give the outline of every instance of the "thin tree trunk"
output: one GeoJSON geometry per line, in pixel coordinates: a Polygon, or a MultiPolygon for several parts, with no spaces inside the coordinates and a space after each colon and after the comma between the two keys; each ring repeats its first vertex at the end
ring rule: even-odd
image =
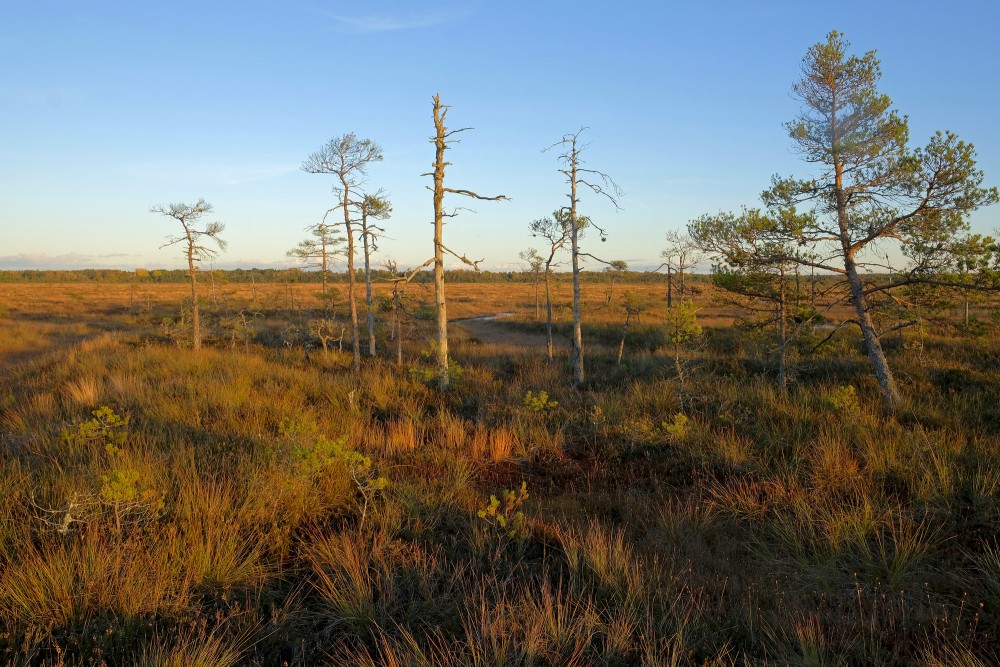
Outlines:
{"type": "Polygon", "coordinates": [[[675,367],[679,383],[683,386],[685,382],[685,375],[683,370],[683,366],[681,362],[681,345],[679,336],[676,336],[674,342],[674,355],[675,367]]]}
{"type": "Polygon", "coordinates": [[[437,367],[439,386],[442,391],[449,388],[449,372],[448,343],[445,280],[443,261],[444,254],[443,241],[443,208],[445,163],[444,154],[446,147],[446,130],[441,117],[442,109],[439,96],[434,95],[433,113],[436,132],[435,143],[436,148],[433,179],[434,183],[433,197],[434,207],[434,272],[435,298],[437,310],[437,367]]]}
{"type": "Polygon", "coordinates": [[[546,267],[545,288],[545,293],[547,316],[546,328],[548,357],[551,361],[554,357],[553,340],[553,313],[550,289],[550,271],[548,266],[546,267]]]}
{"type": "Polygon", "coordinates": [[[889,367],[876,331],[867,309],[863,291],[863,286],[852,256],[847,257],[845,263],[848,281],[863,337],[874,374],[886,401],[891,407],[898,404],[901,398],[892,373],[889,367]]]}
{"type": "Polygon", "coordinates": [[[585,381],[584,356],[582,337],[581,304],[580,277],[577,214],[577,157],[575,141],[572,148],[571,171],[571,204],[570,211],[573,289],[573,345],[572,354],[573,376],[573,385],[578,388],[582,387],[585,381]]]}
{"type": "Polygon", "coordinates": [[[626,317],[623,328],[622,337],[620,343],[617,360],[617,365],[621,366],[623,355],[624,347],[631,316],[631,311],[626,310],[626,317]]]}
{"type": "Polygon", "coordinates": [[[795,271],[795,306],[797,312],[801,305],[801,289],[800,266],[797,262],[794,269],[795,271]]]}
{"type": "Polygon", "coordinates": [[[192,342],[194,351],[200,350],[202,343],[200,325],[200,312],[198,300],[196,274],[196,269],[194,257],[194,240],[189,240],[188,258],[191,281],[192,307],[192,342]]]}
{"type": "Polygon", "coordinates": [[[350,312],[351,316],[352,334],[353,367],[356,375],[360,375],[360,344],[359,327],[357,307],[355,299],[355,291],[356,279],[354,261],[354,242],[349,207],[350,202],[349,195],[349,185],[346,175],[341,175],[341,181],[343,189],[343,198],[342,202],[344,214],[344,218],[348,247],[347,252],[350,312]]]}
{"type": "Polygon", "coordinates": [[[220,308],[219,307],[218,293],[216,287],[214,268],[214,264],[210,269],[209,275],[210,277],[210,285],[212,302],[216,309],[220,308]]]}
{"type": "Polygon", "coordinates": [[[810,309],[815,312],[816,306],[816,288],[815,267],[811,267],[810,286],[810,309]]]}
{"type": "Polygon", "coordinates": [[[841,225],[842,242],[847,280],[860,327],[873,372],[879,385],[885,401],[891,407],[897,406],[901,398],[892,373],[889,367],[877,333],[871,320],[864,294],[863,286],[850,248],[847,224],[846,197],[841,188],[837,187],[835,192],[841,225]]]}
{"type": "Polygon", "coordinates": [[[373,358],[376,354],[375,328],[374,315],[374,310],[370,264],[370,244],[368,226],[365,212],[363,213],[362,224],[362,232],[364,243],[364,262],[366,290],[367,325],[368,331],[369,355],[373,358]]]}
{"type": "Polygon", "coordinates": [[[329,316],[328,281],[328,255],[326,234],[324,228],[321,240],[321,284],[321,293],[323,305],[324,316],[329,316]]]}
{"type": "Polygon", "coordinates": [[[539,300],[538,279],[537,272],[534,277],[534,285],[535,307],[535,320],[540,319],[540,304],[539,300]]]}
{"type": "Polygon", "coordinates": [[[401,300],[398,291],[398,283],[395,283],[393,296],[394,306],[394,322],[396,345],[396,359],[397,367],[402,367],[403,363],[402,352],[402,337],[401,314],[401,300]]]}
{"type": "MultiPolygon", "coordinates": [[[[783,394],[787,392],[787,376],[786,357],[787,341],[786,318],[786,306],[785,273],[784,266],[779,266],[779,294],[778,311],[777,315],[778,319],[778,374],[779,386],[783,394]]],[[[798,274],[796,271],[796,280],[798,280],[798,274]]]]}
{"type": "Polygon", "coordinates": [[[667,305],[668,309],[672,308],[672,284],[673,282],[672,269],[668,264],[667,271],[667,305]]]}
{"type": "Polygon", "coordinates": [[[843,165],[838,156],[837,150],[840,144],[840,139],[836,113],[837,101],[834,97],[830,122],[832,146],[834,150],[834,166],[835,176],[834,191],[840,239],[843,253],[847,280],[872,368],[886,402],[891,407],[895,407],[900,401],[900,395],[869,314],[862,284],[854,258],[854,250],[852,250],[847,205],[847,195],[843,186],[843,165]]]}

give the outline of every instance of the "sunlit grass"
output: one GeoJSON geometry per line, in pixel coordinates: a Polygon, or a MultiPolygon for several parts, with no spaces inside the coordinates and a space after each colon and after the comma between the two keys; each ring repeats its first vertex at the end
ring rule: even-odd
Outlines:
{"type": "MultiPolygon", "coordinates": [[[[690,377],[679,383],[669,354],[656,341],[662,295],[655,284],[638,289],[649,309],[619,369],[611,346],[619,312],[605,301],[606,285],[588,285],[591,387],[570,390],[566,355],[548,362],[541,346],[473,341],[457,334],[452,353],[464,372],[445,396],[408,371],[424,363],[428,329],[414,328],[405,340],[403,369],[390,358],[366,359],[360,380],[351,375],[349,355],[282,344],[278,333],[314,301],[315,286],[257,286],[259,335],[247,349],[217,340],[197,355],[163,338],[157,326],[183,298],[182,286],[117,287],[103,292],[83,286],[53,288],[28,304],[29,288],[17,287],[0,322],[0,369],[9,380],[0,391],[0,504],[0,660],[14,664],[84,664],[98,654],[110,664],[574,665],[915,664],[993,664],[998,653],[1000,557],[994,528],[1000,518],[1000,413],[995,341],[928,336],[921,355],[890,352],[908,396],[895,414],[882,409],[861,357],[849,341],[834,355],[803,358],[788,395],[777,390],[765,356],[739,330],[712,330],[700,348],[685,351],[690,377]],[[525,482],[522,531],[512,534],[478,512],[525,482]],[[72,437],[103,404],[129,421],[121,442],[72,437]],[[21,319],[49,309],[36,333],[21,319]]],[[[530,287],[455,285],[457,317],[513,310],[511,328],[535,338],[530,287]]],[[[218,286],[218,309],[249,306],[250,288],[218,286]]]]}

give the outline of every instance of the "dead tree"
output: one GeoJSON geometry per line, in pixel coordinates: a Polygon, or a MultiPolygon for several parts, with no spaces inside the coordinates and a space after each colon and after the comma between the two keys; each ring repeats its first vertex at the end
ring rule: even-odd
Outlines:
{"type": "Polygon", "coordinates": [[[378,144],[368,139],[359,139],[351,133],[340,137],[335,137],[309,156],[302,164],[302,170],[309,173],[334,175],[340,183],[332,188],[339,200],[338,206],[328,210],[324,218],[325,224],[327,215],[338,209],[342,209],[347,242],[348,286],[353,342],[353,357],[355,373],[360,373],[360,342],[357,307],[355,297],[356,276],[354,265],[354,237],[351,216],[351,207],[357,203],[352,199],[355,190],[362,184],[369,165],[382,160],[382,149],[378,144]]]}
{"type": "Polygon", "coordinates": [[[458,209],[448,214],[444,212],[444,198],[447,193],[488,201],[507,201],[507,197],[503,195],[491,196],[483,196],[469,190],[448,188],[444,186],[445,168],[451,164],[445,160],[445,151],[450,149],[450,144],[458,142],[453,136],[472,128],[448,130],[445,124],[449,106],[441,104],[440,96],[436,94],[433,98],[433,116],[436,134],[429,141],[435,145],[435,160],[433,164],[433,171],[422,175],[433,177],[433,188],[429,187],[433,193],[434,215],[434,276],[437,319],[437,370],[439,389],[446,390],[449,385],[449,369],[444,264],[444,254],[448,253],[462,262],[478,269],[478,263],[454,252],[443,244],[443,232],[444,218],[457,216],[458,209]]]}
{"type": "MultiPolygon", "coordinates": [[[[582,128],[575,133],[563,135],[562,139],[545,150],[561,147],[565,151],[558,156],[561,167],[558,171],[566,176],[570,191],[567,196],[570,200],[569,206],[563,207],[569,214],[569,219],[573,280],[573,326],[572,349],[573,385],[578,388],[583,386],[585,380],[581,309],[580,280],[580,259],[578,213],[579,196],[578,192],[581,187],[589,188],[592,192],[605,197],[619,210],[617,199],[622,195],[622,191],[614,181],[605,173],[595,170],[583,168],[581,154],[588,146],[580,144],[580,136],[586,128],[582,128]]],[[[594,225],[600,233],[602,241],[607,240],[604,231],[594,225]]]]}
{"type": "Polygon", "coordinates": [[[202,341],[200,325],[200,314],[197,289],[197,277],[198,265],[202,260],[217,257],[218,251],[203,244],[203,237],[211,238],[222,252],[226,249],[228,243],[219,237],[225,226],[218,222],[209,222],[204,229],[198,229],[194,226],[199,223],[202,217],[213,212],[213,205],[200,198],[196,204],[174,203],[166,205],[158,205],[151,207],[150,212],[160,214],[175,219],[183,228],[183,234],[169,237],[167,242],[161,248],[180,243],[185,244],[184,251],[188,264],[191,287],[192,311],[192,345],[194,350],[200,350],[202,341]]]}
{"type": "Polygon", "coordinates": [[[371,253],[377,250],[376,240],[384,229],[372,223],[371,220],[384,220],[390,218],[392,211],[392,207],[383,190],[379,189],[376,193],[364,195],[358,205],[361,215],[361,235],[363,240],[367,322],[369,349],[369,355],[374,357],[376,353],[374,310],[371,273],[371,253]]]}

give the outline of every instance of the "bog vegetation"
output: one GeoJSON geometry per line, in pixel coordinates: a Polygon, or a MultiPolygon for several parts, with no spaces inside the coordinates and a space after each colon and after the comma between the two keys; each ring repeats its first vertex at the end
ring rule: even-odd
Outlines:
{"type": "Polygon", "coordinates": [[[446,194],[502,200],[444,186],[447,108],[435,97],[435,255],[415,270],[371,263],[391,208],[383,192],[363,193],[358,175],[382,157],[378,144],[346,134],[324,145],[303,168],[336,178],[332,211],[291,254],[323,269],[316,281],[198,270],[198,258],[217,249],[222,225],[201,219],[209,203],[154,208],[182,224],[188,284],[156,284],[149,275],[115,276],[107,282],[5,283],[0,304],[0,661],[11,664],[108,665],[988,665],[1000,662],[1000,356],[995,241],[968,233],[966,213],[997,198],[973,165],[971,147],[943,134],[921,152],[907,149],[905,124],[873,90],[879,72],[873,56],[849,57],[840,34],[809,51],[801,93],[810,110],[788,130],[827,171],[813,181],[776,181],[761,209],[703,217],[667,239],[662,273],[631,273],[623,262],[591,255],[605,228],[577,210],[580,192],[619,197],[611,178],[582,166],[577,132],[558,142],[570,201],[551,216],[525,225],[543,246],[525,254],[526,272],[475,284],[448,277],[446,312],[444,255],[477,264],[443,243],[446,194]],[[823,124],[823,85],[849,83],[846,134],[823,124]],[[861,268],[867,244],[899,242],[910,265],[861,268]],[[363,243],[365,269],[326,279],[332,256],[345,253],[352,268],[354,240],[363,243]],[[580,258],[600,259],[609,270],[583,274],[580,258]],[[718,263],[711,275],[692,271],[707,255],[718,263]],[[365,283],[363,332],[357,283],[365,283]]]}

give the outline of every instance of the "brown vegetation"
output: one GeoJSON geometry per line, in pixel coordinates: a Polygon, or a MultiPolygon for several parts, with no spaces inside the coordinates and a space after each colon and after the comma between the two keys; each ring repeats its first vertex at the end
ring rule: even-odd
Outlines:
{"type": "MultiPolygon", "coordinates": [[[[886,349],[903,380],[904,404],[892,415],[883,410],[858,337],[846,329],[812,353],[814,338],[790,351],[790,392],[778,392],[769,341],[737,327],[700,277],[691,278],[704,335],[677,348],[685,376],[681,384],[666,329],[663,285],[621,285],[644,310],[628,331],[621,367],[617,363],[624,309],[606,302],[606,285],[583,284],[590,387],[572,390],[567,348],[547,360],[543,322],[536,321],[532,284],[449,284],[449,306],[454,317],[514,312],[492,326],[535,335],[539,345],[525,349],[524,338],[455,338],[451,351],[461,370],[447,394],[432,389],[433,294],[413,286],[409,323],[402,370],[385,358],[365,362],[358,383],[349,351],[323,353],[299,324],[324,313],[317,285],[204,285],[205,348],[197,354],[169,336],[162,320],[175,318],[184,285],[5,285],[0,321],[0,490],[0,656],[12,664],[660,665],[665,664],[991,664],[997,657],[1000,551],[992,528],[1000,515],[997,338],[955,328],[908,329],[886,349]],[[254,312],[247,344],[234,345],[216,326],[221,315],[254,312]]],[[[572,295],[568,282],[555,288],[558,333],[569,339],[572,295]]],[[[989,332],[991,304],[972,312],[989,332]]],[[[348,303],[337,303],[330,317],[348,322],[348,303]]],[[[392,288],[376,284],[376,302],[392,288]]]]}

